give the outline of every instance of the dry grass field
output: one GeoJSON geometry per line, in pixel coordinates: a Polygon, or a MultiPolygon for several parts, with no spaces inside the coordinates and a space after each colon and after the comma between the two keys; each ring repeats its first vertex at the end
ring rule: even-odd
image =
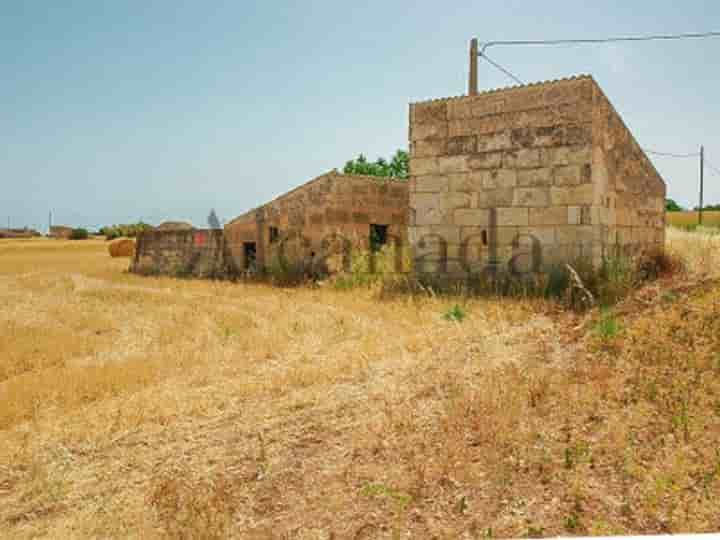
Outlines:
{"type": "MultiPolygon", "coordinates": [[[[693,226],[698,224],[699,217],[697,212],[688,211],[684,212],[667,212],[667,221],[668,225],[680,227],[685,226],[693,226]]],[[[720,212],[714,211],[703,211],[703,224],[711,226],[720,226],[720,212]]]]}
{"type": "Polygon", "coordinates": [[[650,283],[611,310],[574,314],[543,300],[409,296],[381,299],[373,287],[341,291],[329,287],[282,289],[262,285],[140,277],[124,273],[128,259],[112,259],[101,241],[0,240],[0,532],[11,538],[281,538],[285,539],[470,538],[720,530],[720,288],[717,284],[720,238],[670,231],[669,247],[688,261],[688,272],[650,283]],[[457,304],[466,317],[460,323],[442,316],[457,304]]]}

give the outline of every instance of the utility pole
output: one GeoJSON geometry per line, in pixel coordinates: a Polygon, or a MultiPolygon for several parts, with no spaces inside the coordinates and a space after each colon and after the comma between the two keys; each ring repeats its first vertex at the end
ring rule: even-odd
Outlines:
{"type": "Polygon", "coordinates": [[[469,86],[468,93],[469,96],[473,96],[478,95],[478,42],[477,38],[472,38],[470,44],[469,86]]]}
{"type": "Polygon", "coordinates": [[[703,218],[704,180],[704,148],[701,144],[700,151],[700,187],[699,210],[699,225],[703,225],[703,218]]]}

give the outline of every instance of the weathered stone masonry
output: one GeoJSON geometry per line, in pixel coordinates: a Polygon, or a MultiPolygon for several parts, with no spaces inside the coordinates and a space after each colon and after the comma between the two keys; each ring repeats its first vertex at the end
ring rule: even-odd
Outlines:
{"type": "Polygon", "coordinates": [[[253,257],[258,268],[267,267],[280,250],[291,261],[321,260],[349,249],[368,250],[373,227],[385,230],[387,242],[395,241],[405,243],[407,239],[408,183],[370,176],[346,175],[332,171],[306,183],[268,203],[237,218],[224,227],[228,250],[237,268],[244,269],[250,265],[249,256],[253,257]]]}
{"type": "Polygon", "coordinates": [[[135,254],[129,271],[141,274],[202,277],[206,278],[225,277],[233,274],[232,260],[226,256],[224,236],[222,230],[206,230],[193,229],[189,230],[156,230],[143,232],[137,239],[135,254]]]}
{"type": "Polygon", "coordinates": [[[411,166],[409,239],[415,247],[419,270],[461,274],[487,267],[488,263],[542,268],[583,257],[596,264],[616,250],[658,247],[664,243],[664,183],[591,76],[564,80],[488,92],[476,96],[445,99],[413,104],[410,108],[410,142],[411,166]],[[442,253],[449,261],[443,269],[435,262],[442,253]]]}
{"type": "Polygon", "coordinates": [[[371,236],[388,243],[396,242],[414,251],[415,271],[462,276],[490,269],[539,270],[580,259],[599,265],[603,259],[618,253],[663,248],[665,231],[665,184],[594,80],[588,76],[487,92],[482,94],[417,103],[410,106],[410,182],[329,172],[231,221],[223,231],[155,231],[141,235],[131,270],[135,272],[229,277],[250,268],[263,269],[280,259],[315,265],[345,252],[369,249],[371,236]]]}

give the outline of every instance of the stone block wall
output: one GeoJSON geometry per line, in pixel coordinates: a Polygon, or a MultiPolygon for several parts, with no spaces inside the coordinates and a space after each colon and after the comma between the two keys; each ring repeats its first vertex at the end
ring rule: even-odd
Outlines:
{"type": "Polygon", "coordinates": [[[68,226],[50,226],[49,237],[60,239],[69,239],[72,235],[73,228],[68,226]]]}
{"type": "Polygon", "coordinates": [[[225,244],[222,230],[193,230],[157,230],[147,231],[138,236],[135,254],[130,267],[131,272],[150,275],[166,275],[182,277],[201,277],[216,278],[225,277],[233,273],[231,262],[225,255],[225,244]]]}
{"type": "Polygon", "coordinates": [[[245,243],[255,243],[257,267],[266,267],[281,251],[288,259],[297,261],[323,259],[346,248],[368,250],[371,224],[386,225],[389,236],[403,243],[407,238],[408,182],[364,176],[340,174],[334,171],[321,176],[234,220],[224,227],[228,248],[238,268],[246,268],[245,243]]]}
{"type": "MultiPolygon", "coordinates": [[[[416,248],[416,267],[421,271],[462,275],[487,269],[538,270],[580,258],[599,264],[612,236],[608,231],[615,225],[607,206],[608,196],[638,217],[651,209],[655,212],[662,179],[647,168],[647,158],[626,150],[635,143],[614,112],[599,112],[602,93],[592,77],[582,77],[485,93],[477,96],[442,99],[410,105],[410,241],[416,248]],[[651,197],[628,195],[648,192],[636,184],[653,185],[651,197]],[[598,148],[603,136],[605,141],[602,152],[598,148]]],[[[645,242],[650,232],[633,232],[631,237],[645,242]]],[[[656,232],[663,225],[656,219],[646,226],[656,232]]]]}
{"type": "Polygon", "coordinates": [[[607,226],[605,230],[605,243],[617,252],[632,253],[646,248],[660,250],[665,244],[665,209],[666,185],[655,168],[600,88],[596,86],[593,116],[593,169],[594,181],[603,186],[606,196],[600,209],[602,222],[607,226]]]}

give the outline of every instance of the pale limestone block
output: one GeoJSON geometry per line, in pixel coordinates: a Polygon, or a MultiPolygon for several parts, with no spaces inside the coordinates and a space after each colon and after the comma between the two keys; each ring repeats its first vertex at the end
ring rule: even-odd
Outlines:
{"type": "Polygon", "coordinates": [[[529,209],[521,207],[501,207],[497,209],[497,224],[499,227],[508,226],[522,226],[527,227],[529,224],[529,209]]]}
{"type": "Polygon", "coordinates": [[[496,169],[501,166],[503,153],[499,152],[495,152],[489,153],[476,154],[469,157],[468,164],[471,169],[496,169]]]}
{"type": "Polygon", "coordinates": [[[489,210],[485,209],[456,209],[454,212],[454,224],[461,226],[489,226],[489,210]]]}
{"type": "Polygon", "coordinates": [[[410,172],[411,176],[423,176],[433,174],[437,174],[438,172],[437,157],[426,157],[422,158],[418,157],[411,157],[409,162],[410,172]]]}
{"type": "Polygon", "coordinates": [[[517,185],[524,187],[547,186],[552,185],[552,169],[544,167],[543,168],[527,169],[522,169],[517,172],[517,185]]]}
{"type": "Polygon", "coordinates": [[[426,192],[439,193],[449,191],[449,182],[447,176],[429,175],[427,176],[420,176],[413,178],[414,186],[411,186],[411,191],[418,192],[426,192]]]}
{"type": "Polygon", "coordinates": [[[478,99],[471,101],[472,116],[476,118],[481,118],[490,115],[494,115],[507,111],[506,102],[506,98],[502,97],[492,97],[482,96],[482,99],[478,99]]]}
{"type": "Polygon", "coordinates": [[[555,227],[522,227],[518,230],[520,245],[528,244],[528,235],[538,240],[542,246],[554,245],[557,241],[555,231],[555,227]]]}
{"type": "Polygon", "coordinates": [[[498,245],[503,246],[511,246],[517,240],[518,234],[520,227],[512,226],[498,226],[494,232],[498,245]]]}
{"type": "Polygon", "coordinates": [[[447,157],[441,157],[437,158],[437,174],[448,174],[452,173],[465,172],[469,170],[468,165],[468,156],[451,156],[447,157]]]}
{"type": "Polygon", "coordinates": [[[420,241],[420,239],[430,234],[430,226],[413,226],[408,228],[408,240],[410,244],[415,244],[420,241]]]}
{"type": "Polygon", "coordinates": [[[477,152],[492,152],[511,149],[512,145],[510,131],[502,131],[504,132],[495,133],[487,135],[479,136],[477,140],[477,152]]]}
{"type": "Polygon", "coordinates": [[[458,100],[453,100],[448,102],[447,107],[447,116],[448,120],[460,120],[472,118],[472,104],[467,100],[460,99],[458,100]]]}
{"type": "Polygon", "coordinates": [[[415,123],[410,125],[410,135],[409,133],[410,140],[414,142],[430,138],[443,139],[448,136],[448,126],[446,122],[439,123],[415,123]]]}
{"type": "Polygon", "coordinates": [[[487,175],[489,175],[489,171],[473,171],[469,173],[458,174],[449,176],[449,190],[452,192],[474,192],[482,190],[487,175]]]}
{"type": "Polygon", "coordinates": [[[566,207],[562,207],[548,206],[550,207],[538,208],[530,208],[529,215],[529,222],[530,226],[549,225],[561,225],[568,224],[568,212],[566,207]]]}
{"type": "Polygon", "coordinates": [[[594,204],[596,187],[592,184],[581,184],[581,185],[568,188],[568,205],[590,205],[594,204]]]}
{"type": "Polygon", "coordinates": [[[601,232],[599,227],[584,225],[571,226],[558,227],[556,230],[557,243],[562,244],[571,244],[591,242],[595,240],[600,241],[600,236],[601,232]]]}
{"type": "Polygon", "coordinates": [[[512,206],[514,198],[514,188],[500,188],[492,190],[484,190],[478,192],[477,207],[482,208],[491,208],[501,206],[512,206]]]}
{"type": "Polygon", "coordinates": [[[494,188],[509,188],[514,187],[518,184],[517,175],[518,175],[517,171],[509,169],[501,169],[492,172],[492,178],[494,182],[494,188]]]}
{"type": "Polygon", "coordinates": [[[451,137],[445,141],[444,153],[450,156],[475,154],[477,143],[477,138],[474,136],[466,136],[461,136],[451,137]]]}
{"type": "Polygon", "coordinates": [[[441,101],[429,101],[411,104],[410,109],[410,118],[412,123],[433,122],[442,121],[447,119],[447,101],[441,101]]]}
{"type": "Polygon", "coordinates": [[[470,194],[458,192],[449,192],[438,196],[442,208],[447,211],[449,216],[453,210],[461,208],[469,208],[471,204],[471,199],[470,194]]]}
{"type": "Polygon", "coordinates": [[[452,225],[434,225],[430,227],[430,234],[439,236],[445,240],[449,244],[460,244],[460,227],[452,225]]]}
{"type": "Polygon", "coordinates": [[[586,146],[574,147],[568,149],[567,158],[569,164],[580,165],[587,165],[591,163],[592,157],[592,153],[591,146],[587,145],[586,146]]]}
{"type": "Polygon", "coordinates": [[[414,212],[415,219],[414,223],[418,226],[429,225],[438,225],[448,223],[449,216],[446,209],[442,207],[440,197],[433,193],[414,193],[410,195],[410,207],[414,212]]]}
{"type": "Polygon", "coordinates": [[[514,193],[513,205],[518,206],[545,207],[550,206],[550,194],[549,189],[543,188],[515,188],[514,193]]]}
{"type": "Polygon", "coordinates": [[[559,166],[554,168],[554,184],[557,186],[573,186],[581,184],[581,167],[578,165],[568,165],[566,166],[559,166]]]}
{"type": "Polygon", "coordinates": [[[581,207],[575,206],[571,206],[567,208],[567,223],[570,225],[581,225],[581,207]]]}
{"type": "Polygon", "coordinates": [[[605,218],[607,217],[605,212],[607,209],[601,206],[589,206],[586,211],[589,215],[588,219],[588,223],[592,225],[599,225],[608,223],[605,218]]]}
{"type": "Polygon", "coordinates": [[[515,168],[519,169],[528,168],[536,168],[541,166],[541,153],[539,148],[528,148],[504,153],[503,164],[505,168],[515,168]]]}
{"type": "Polygon", "coordinates": [[[446,139],[429,139],[419,140],[411,143],[411,155],[418,158],[427,157],[436,157],[445,154],[446,139]]]}
{"type": "Polygon", "coordinates": [[[570,148],[563,146],[556,147],[544,148],[541,151],[541,162],[544,167],[552,167],[566,165],[570,164],[569,158],[570,148]]]}

